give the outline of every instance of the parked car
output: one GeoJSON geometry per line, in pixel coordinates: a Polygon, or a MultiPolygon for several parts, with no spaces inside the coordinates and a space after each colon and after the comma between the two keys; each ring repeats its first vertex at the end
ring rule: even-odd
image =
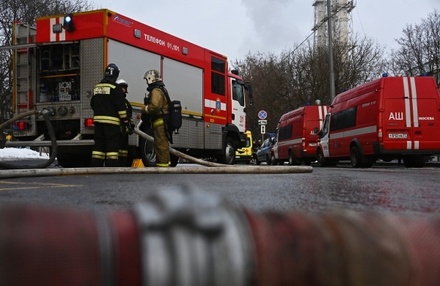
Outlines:
{"type": "Polygon", "coordinates": [[[269,165],[272,165],[271,156],[271,152],[272,148],[275,143],[275,137],[270,137],[266,139],[265,139],[262,144],[258,149],[256,152],[255,157],[256,164],[260,166],[261,162],[266,162],[268,166],[269,165]]]}

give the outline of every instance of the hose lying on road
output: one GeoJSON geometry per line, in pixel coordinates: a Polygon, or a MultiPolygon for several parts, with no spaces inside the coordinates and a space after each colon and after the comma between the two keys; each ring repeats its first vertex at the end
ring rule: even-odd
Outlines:
{"type": "Polygon", "coordinates": [[[212,194],[184,185],[159,190],[130,209],[112,211],[82,210],[74,208],[11,204],[0,204],[0,285],[26,285],[43,286],[68,285],[72,286],[95,285],[133,286],[144,285],[188,285],[247,286],[251,285],[268,286],[278,285],[333,286],[355,285],[360,286],[440,286],[440,217],[425,218],[392,214],[364,213],[344,210],[315,213],[297,211],[256,213],[229,203],[212,194]]]}
{"type": "MultiPolygon", "coordinates": [[[[176,156],[191,162],[205,166],[210,167],[220,167],[231,166],[233,165],[229,165],[212,162],[207,161],[193,157],[174,149],[174,148],[170,147],[170,153],[176,156]]],[[[151,136],[141,131],[138,127],[141,123],[141,121],[134,129],[134,133],[138,134],[138,135],[151,143],[154,143],[154,138],[151,136]]]]}

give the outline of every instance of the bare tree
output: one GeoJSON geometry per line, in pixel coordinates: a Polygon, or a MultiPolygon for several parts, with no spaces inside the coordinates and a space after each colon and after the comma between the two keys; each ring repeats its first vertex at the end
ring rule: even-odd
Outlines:
{"type": "MultiPolygon", "coordinates": [[[[274,131],[282,114],[302,106],[313,104],[318,99],[324,104],[330,104],[328,52],[326,47],[314,47],[309,41],[306,45],[284,52],[279,57],[272,54],[249,54],[244,61],[235,61],[234,66],[239,69],[244,77],[253,83],[255,92],[253,109],[248,108],[249,126],[252,131],[259,132],[257,113],[262,109],[268,111],[268,123],[267,130],[274,131]]],[[[335,85],[336,91],[342,91],[353,87],[380,75],[384,69],[383,50],[371,40],[365,39],[360,40],[355,38],[349,47],[341,45],[337,40],[333,45],[335,78],[335,85]]]]}
{"type": "Polygon", "coordinates": [[[408,25],[403,31],[403,36],[396,40],[400,47],[398,50],[392,53],[391,68],[394,74],[398,74],[411,76],[426,75],[432,75],[436,77],[438,83],[440,83],[439,69],[440,67],[440,13],[435,9],[434,12],[428,15],[427,19],[423,19],[420,24],[408,25]]]}
{"type": "MultiPolygon", "coordinates": [[[[62,14],[90,9],[91,5],[85,0],[2,0],[0,3],[0,46],[6,47],[12,45],[12,22],[17,21],[33,25],[37,17],[56,14],[62,14]]],[[[12,49],[5,49],[0,51],[0,123],[11,116],[12,73],[12,49]]]]}

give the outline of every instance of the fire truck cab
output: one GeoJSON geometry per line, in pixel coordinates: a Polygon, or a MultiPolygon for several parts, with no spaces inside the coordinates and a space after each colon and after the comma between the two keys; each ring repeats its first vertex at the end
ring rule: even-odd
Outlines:
{"type": "MultiPolygon", "coordinates": [[[[51,111],[51,122],[55,131],[58,147],[57,160],[64,167],[88,166],[94,141],[93,112],[90,106],[93,88],[102,79],[104,68],[110,63],[115,63],[120,68],[120,76],[129,84],[127,97],[134,109],[133,121],[138,124],[147,86],[142,77],[147,70],[157,69],[160,73],[172,99],[180,100],[182,105],[183,124],[178,133],[173,135],[173,148],[196,157],[213,159],[228,164],[234,164],[236,149],[246,144],[246,93],[251,98],[251,87],[234,71],[229,70],[226,56],[199,46],[107,9],[64,15],[49,16],[36,19],[36,28],[15,22],[14,37],[16,46],[28,44],[26,48],[14,49],[14,76],[13,113],[17,115],[33,109],[46,109],[51,111]]],[[[22,119],[14,124],[15,145],[38,146],[51,146],[45,122],[41,115],[22,119]]],[[[134,133],[130,138],[129,158],[140,157],[149,165],[155,157],[150,143],[134,133]]],[[[177,158],[173,158],[172,166],[177,164],[177,158]]]]}
{"type": "Polygon", "coordinates": [[[335,97],[320,133],[320,142],[317,151],[318,161],[321,166],[334,165],[340,160],[349,159],[353,167],[371,167],[377,160],[390,161],[394,159],[402,159],[406,167],[422,167],[429,156],[440,153],[440,95],[434,79],[430,77],[382,77],[341,93],[335,97]]]}

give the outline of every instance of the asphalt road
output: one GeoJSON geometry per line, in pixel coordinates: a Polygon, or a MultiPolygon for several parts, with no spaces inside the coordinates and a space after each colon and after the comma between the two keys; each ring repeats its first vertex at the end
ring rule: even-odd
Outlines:
{"type": "MultiPolygon", "coordinates": [[[[94,208],[112,210],[131,207],[153,192],[183,184],[215,194],[233,203],[255,211],[285,211],[296,210],[308,212],[319,212],[332,209],[350,209],[355,211],[393,213],[428,216],[440,214],[440,168],[433,166],[422,168],[408,168],[394,164],[388,164],[368,169],[355,169],[343,166],[328,168],[314,167],[312,172],[289,174],[211,174],[184,173],[176,174],[141,174],[79,175],[13,178],[0,180],[0,204],[8,203],[20,203],[45,204],[87,209],[94,208]]],[[[177,167],[188,167],[187,163],[177,167]]]]}

